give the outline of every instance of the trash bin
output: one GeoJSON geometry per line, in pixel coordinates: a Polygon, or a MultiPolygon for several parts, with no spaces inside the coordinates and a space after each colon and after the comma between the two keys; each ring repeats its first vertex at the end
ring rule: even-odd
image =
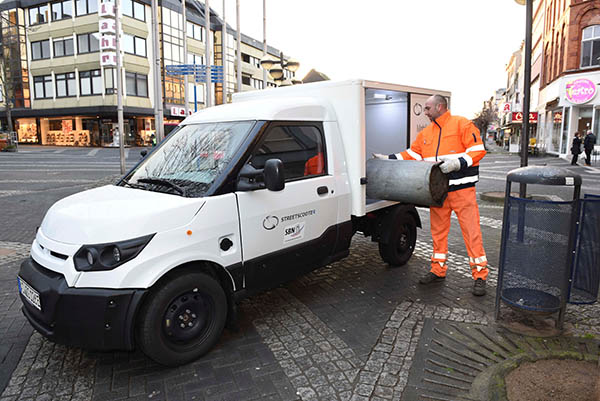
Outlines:
{"type": "Polygon", "coordinates": [[[568,170],[549,166],[531,166],[512,170],[507,176],[496,300],[495,318],[499,318],[500,301],[515,309],[525,312],[537,314],[553,314],[557,312],[556,328],[562,329],[566,305],[569,295],[569,283],[571,276],[578,207],[581,184],[581,177],[568,170]],[[526,189],[528,184],[573,187],[573,199],[569,201],[536,200],[527,198],[526,189]],[[525,197],[510,196],[512,183],[524,184],[525,189],[525,197]]]}
{"type": "Polygon", "coordinates": [[[575,253],[574,266],[569,297],[569,303],[578,304],[588,304],[597,302],[600,282],[600,196],[587,194],[580,201],[580,211],[575,253]]]}

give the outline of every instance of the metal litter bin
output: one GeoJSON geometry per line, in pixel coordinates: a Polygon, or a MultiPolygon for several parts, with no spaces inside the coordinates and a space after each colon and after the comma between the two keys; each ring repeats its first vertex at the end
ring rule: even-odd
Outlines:
{"type": "Polygon", "coordinates": [[[600,196],[587,194],[580,201],[580,211],[573,273],[569,298],[569,303],[578,304],[589,304],[597,302],[600,282],[600,196]]]}
{"type": "Polygon", "coordinates": [[[498,320],[501,301],[514,309],[533,314],[552,314],[559,312],[555,327],[562,329],[569,292],[578,207],[582,177],[565,169],[546,166],[531,166],[512,170],[507,176],[497,289],[495,317],[498,320]],[[538,200],[511,196],[512,182],[522,184],[526,187],[530,184],[573,187],[573,199],[569,201],[560,201],[538,200]]]}

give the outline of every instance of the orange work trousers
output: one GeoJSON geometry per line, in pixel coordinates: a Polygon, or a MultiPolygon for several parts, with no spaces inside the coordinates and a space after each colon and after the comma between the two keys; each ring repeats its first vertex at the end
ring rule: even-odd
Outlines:
{"type": "Polygon", "coordinates": [[[476,199],[475,187],[471,187],[449,192],[442,206],[430,208],[430,220],[433,243],[433,254],[431,260],[431,272],[441,277],[445,277],[447,268],[448,238],[451,222],[451,214],[453,210],[457,216],[466,247],[473,279],[486,279],[488,274],[487,260],[483,246],[480,224],[480,217],[476,199]]]}

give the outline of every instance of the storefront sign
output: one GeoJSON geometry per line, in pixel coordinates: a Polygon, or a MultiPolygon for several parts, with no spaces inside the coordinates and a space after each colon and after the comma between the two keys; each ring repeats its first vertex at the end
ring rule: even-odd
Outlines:
{"type": "Polygon", "coordinates": [[[509,103],[504,103],[503,107],[502,108],[502,112],[505,113],[510,113],[511,111],[511,104],[509,103]]]}
{"type": "Polygon", "coordinates": [[[109,50],[115,51],[116,49],[116,35],[110,35],[106,34],[108,35],[103,35],[100,42],[100,47],[102,51],[111,51],[109,50]]]}
{"type": "Polygon", "coordinates": [[[109,0],[102,0],[99,5],[99,13],[100,17],[99,24],[99,31],[101,35],[100,42],[100,63],[102,67],[114,67],[117,65],[116,38],[117,31],[116,26],[116,20],[117,16],[114,2],[109,0]]]}
{"type": "Polygon", "coordinates": [[[555,124],[559,124],[562,123],[562,112],[554,112],[553,115],[553,121],[555,124]]]}
{"type": "Polygon", "coordinates": [[[596,86],[594,82],[590,80],[586,79],[578,79],[571,81],[567,82],[565,87],[566,95],[566,99],[570,102],[574,104],[581,104],[585,103],[589,101],[595,96],[596,92],[596,86]]]}
{"type": "MultiPolygon", "coordinates": [[[[513,112],[512,115],[512,123],[522,123],[523,121],[523,113],[521,112],[513,112]]],[[[529,123],[530,123],[534,124],[538,122],[538,112],[530,112],[529,115],[529,123]]]]}
{"type": "MultiPolygon", "coordinates": [[[[171,106],[171,115],[176,116],[186,117],[185,108],[183,107],[177,107],[173,106],[172,108],[171,106]]],[[[192,110],[189,110],[189,113],[187,114],[191,115],[192,114],[192,110]]]]}
{"type": "Polygon", "coordinates": [[[117,65],[116,52],[104,52],[102,53],[101,54],[101,66],[104,67],[113,67],[117,65]]]}

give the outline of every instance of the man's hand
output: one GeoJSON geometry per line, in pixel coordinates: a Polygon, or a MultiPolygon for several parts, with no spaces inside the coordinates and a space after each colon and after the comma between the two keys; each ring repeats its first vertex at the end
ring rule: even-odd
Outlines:
{"type": "Polygon", "coordinates": [[[440,170],[445,174],[456,171],[460,170],[461,166],[461,163],[459,159],[448,159],[443,161],[443,162],[440,166],[440,170]]]}
{"type": "Polygon", "coordinates": [[[380,159],[388,159],[390,158],[386,155],[377,153],[374,153],[372,154],[373,158],[380,159]]]}

